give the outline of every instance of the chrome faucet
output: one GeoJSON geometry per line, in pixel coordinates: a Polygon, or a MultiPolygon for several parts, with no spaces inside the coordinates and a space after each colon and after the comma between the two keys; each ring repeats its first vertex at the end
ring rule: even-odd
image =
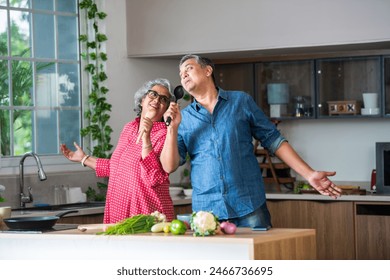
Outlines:
{"type": "Polygon", "coordinates": [[[30,156],[34,158],[38,167],[38,176],[41,182],[47,179],[47,177],[43,169],[40,159],[36,153],[30,152],[32,153],[28,153],[24,154],[20,161],[19,168],[19,173],[20,193],[20,206],[21,208],[25,208],[25,204],[33,201],[33,197],[31,191],[32,187],[28,187],[28,195],[24,194],[24,162],[26,158],[30,156]]]}

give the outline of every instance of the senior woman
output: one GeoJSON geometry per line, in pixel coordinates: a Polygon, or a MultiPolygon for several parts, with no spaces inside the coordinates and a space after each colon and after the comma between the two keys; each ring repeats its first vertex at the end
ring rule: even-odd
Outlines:
{"type": "Polygon", "coordinates": [[[60,148],[64,156],[72,161],[77,162],[94,170],[97,177],[109,177],[104,216],[104,223],[116,223],[128,217],[139,214],[149,214],[155,211],[165,214],[168,220],[172,220],[174,216],[173,204],[169,192],[169,174],[164,171],[160,162],[160,154],[163,148],[167,130],[166,126],[163,120],[163,116],[173,98],[170,82],[165,79],[156,79],[145,83],[135,94],[135,109],[137,116],[134,120],[126,124],[122,131],[117,145],[110,159],[96,158],[88,155],[75,143],[76,150],[72,151],[62,144],[60,148]]]}

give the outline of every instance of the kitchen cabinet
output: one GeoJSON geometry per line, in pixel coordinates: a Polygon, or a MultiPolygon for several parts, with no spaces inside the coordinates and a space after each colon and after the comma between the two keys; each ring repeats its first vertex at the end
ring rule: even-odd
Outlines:
{"type": "Polygon", "coordinates": [[[352,52],[342,57],[332,53],[320,55],[318,54],[283,57],[284,61],[277,57],[254,59],[250,62],[241,63],[236,60],[232,64],[227,60],[216,62],[216,76],[224,78],[217,80],[217,85],[227,90],[240,90],[249,92],[254,98],[259,107],[271,118],[275,119],[352,118],[378,118],[390,116],[390,57],[386,56],[389,51],[384,51],[373,55],[368,52],[361,53],[352,52]],[[365,108],[363,100],[363,93],[377,93],[377,108],[365,108]],[[250,72],[252,62],[253,68],[253,73],[250,72]]]}
{"type": "Polygon", "coordinates": [[[250,63],[235,63],[231,64],[224,64],[223,66],[217,65],[214,74],[217,85],[223,89],[228,90],[240,90],[245,92],[249,94],[253,97],[255,97],[254,84],[254,64],[250,63]]]}
{"type": "Polygon", "coordinates": [[[264,111],[267,115],[273,118],[313,117],[314,97],[314,62],[309,60],[304,60],[300,61],[268,62],[255,63],[255,78],[258,95],[256,99],[258,104],[264,111]]]}
{"type": "Polygon", "coordinates": [[[57,222],[57,223],[70,224],[96,224],[103,223],[103,213],[99,213],[95,214],[92,214],[76,216],[61,217],[57,222]]]}
{"type": "Polygon", "coordinates": [[[382,101],[385,105],[384,113],[386,117],[390,117],[390,57],[385,57],[384,60],[384,99],[382,99],[382,101]]]}
{"type": "Polygon", "coordinates": [[[390,204],[366,202],[360,202],[355,204],[356,222],[356,258],[366,260],[385,259],[390,260],[390,204]]]}
{"type": "Polygon", "coordinates": [[[316,108],[318,117],[340,116],[344,117],[351,116],[355,117],[361,115],[377,117],[381,115],[381,99],[378,100],[377,112],[367,114],[363,109],[367,109],[363,102],[363,93],[377,93],[378,97],[381,96],[381,56],[374,56],[370,57],[356,57],[342,58],[322,59],[316,60],[317,90],[318,99],[316,108]]]}
{"type": "Polygon", "coordinates": [[[324,260],[332,260],[345,259],[350,260],[355,258],[354,227],[353,221],[354,217],[353,208],[353,202],[308,201],[304,200],[293,201],[291,200],[267,200],[268,207],[271,214],[273,227],[302,228],[311,228],[316,229],[317,249],[317,259],[324,260]]]}
{"type": "Polygon", "coordinates": [[[274,227],[302,228],[312,228],[316,230],[317,253],[317,259],[342,260],[351,260],[356,259],[360,260],[375,259],[390,259],[390,202],[386,202],[364,201],[366,196],[360,196],[360,201],[354,201],[353,196],[345,196],[346,201],[338,200],[321,200],[322,196],[318,195],[319,199],[302,200],[296,199],[291,200],[273,199],[267,199],[267,204],[272,217],[272,223],[274,227]]]}

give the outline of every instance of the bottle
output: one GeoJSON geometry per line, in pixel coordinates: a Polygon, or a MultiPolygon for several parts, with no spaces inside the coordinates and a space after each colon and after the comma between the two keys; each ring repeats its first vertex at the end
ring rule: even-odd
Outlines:
{"type": "Polygon", "coordinates": [[[374,193],[376,193],[376,169],[373,169],[371,175],[371,191],[374,193]]]}

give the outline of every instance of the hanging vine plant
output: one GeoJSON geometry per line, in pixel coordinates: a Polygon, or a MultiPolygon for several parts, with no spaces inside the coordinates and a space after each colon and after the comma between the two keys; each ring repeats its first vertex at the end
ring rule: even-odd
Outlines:
{"type": "Polygon", "coordinates": [[[87,125],[81,129],[81,137],[91,137],[88,139],[92,140],[91,147],[93,146],[92,155],[102,158],[109,158],[112,147],[111,143],[111,134],[113,130],[108,124],[110,118],[111,104],[107,103],[106,95],[109,90],[103,84],[107,77],[105,70],[105,63],[107,60],[107,55],[102,49],[102,44],[107,40],[107,36],[99,31],[99,23],[106,18],[107,14],[99,10],[95,0],[83,0],[79,2],[79,8],[85,11],[85,15],[86,33],[79,36],[79,40],[82,45],[84,50],[81,54],[82,59],[86,62],[84,69],[88,75],[89,81],[88,108],[84,112],[84,116],[87,121],[87,125]]]}

